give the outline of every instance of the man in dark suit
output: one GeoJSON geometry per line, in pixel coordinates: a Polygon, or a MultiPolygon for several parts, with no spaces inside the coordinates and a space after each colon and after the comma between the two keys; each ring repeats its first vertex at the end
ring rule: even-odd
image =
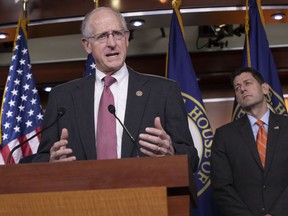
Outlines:
{"type": "Polygon", "coordinates": [[[281,216],[288,215],[288,120],[287,116],[279,115],[275,114],[269,110],[266,100],[266,96],[269,92],[269,85],[265,83],[260,73],[252,68],[241,68],[232,74],[232,81],[237,101],[246,112],[245,116],[235,121],[217,129],[214,137],[211,160],[212,172],[212,183],[215,199],[224,215],[230,216],[234,215],[249,216],[281,216]],[[261,139],[267,140],[266,145],[264,141],[258,142],[257,134],[260,126],[256,124],[257,120],[264,122],[264,131],[261,139]],[[267,152],[263,154],[262,150],[258,150],[256,143],[264,146],[267,152]],[[268,139],[265,133],[268,134],[268,139]]]}
{"type": "MultiPolygon", "coordinates": [[[[165,155],[188,154],[194,172],[198,166],[198,155],[189,131],[186,111],[180,91],[176,82],[160,77],[141,74],[134,71],[125,64],[125,60],[129,41],[129,32],[125,21],[120,13],[109,8],[97,8],[87,15],[82,23],[83,44],[86,51],[92,54],[96,63],[96,71],[93,75],[55,87],[50,93],[47,108],[45,114],[43,128],[55,120],[60,109],[65,108],[66,112],[57,123],[43,133],[42,139],[34,162],[51,161],[49,162],[97,159],[97,117],[103,86],[102,77],[112,76],[116,81],[110,87],[115,101],[116,115],[124,123],[133,138],[129,137],[117,121],[117,158],[144,156],[160,157],[165,155]],[[135,143],[132,139],[137,138],[135,143]]],[[[109,135],[113,131],[104,131],[109,135]]]]}

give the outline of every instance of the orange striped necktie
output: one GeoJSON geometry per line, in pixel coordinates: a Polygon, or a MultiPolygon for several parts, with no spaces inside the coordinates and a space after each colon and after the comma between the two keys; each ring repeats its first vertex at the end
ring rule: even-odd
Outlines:
{"type": "Polygon", "coordinates": [[[266,152],[267,140],[267,135],[268,135],[264,127],[264,122],[260,120],[257,120],[256,124],[260,127],[259,128],[256,139],[256,143],[257,147],[261,162],[263,167],[265,167],[266,152]]]}

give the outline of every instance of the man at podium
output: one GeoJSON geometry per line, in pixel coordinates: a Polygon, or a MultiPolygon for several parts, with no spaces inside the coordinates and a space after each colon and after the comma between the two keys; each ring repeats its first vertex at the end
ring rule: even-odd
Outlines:
{"type": "Polygon", "coordinates": [[[32,162],[52,162],[101,159],[111,159],[148,156],[156,157],[187,154],[191,162],[192,170],[196,171],[199,159],[188,126],[187,115],[179,87],[177,83],[162,77],[141,74],[128,67],[125,62],[129,41],[130,33],[124,18],[120,13],[110,8],[100,7],[87,14],[82,24],[82,43],[87,53],[92,54],[96,64],[95,73],[89,76],[60,85],[54,88],[50,93],[43,126],[46,130],[42,135],[42,139],[36,156],[32,162]]]}

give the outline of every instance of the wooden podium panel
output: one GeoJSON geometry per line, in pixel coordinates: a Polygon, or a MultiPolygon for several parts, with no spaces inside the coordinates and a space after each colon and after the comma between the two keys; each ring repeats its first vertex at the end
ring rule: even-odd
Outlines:
{"type": "Polygon", "coordinates": [[[94,190],[79,191],[59,192],[27,193],[23,194],[10,194],[0,195],[1,202],[0,215],[27,216],[35,215],[48,216],[78,216],[82,215],[91,216],[125,216],[129,215],[146,216],[168,216],[167,195],[165,187],[158,187],[156,188],[144,188],[122,189],[94,190]]]}
{"type": "Polygon", "coordinates": [[[167,192],[168,206],[168,215],[189,215],[189,206],[196,203],[196,193],[193,176],[189,166],[189,161],[187,156],[169,156],[165,157],[153,158],[149,157],[108,160],[74,161],[75,162],[52,163],[16,164],[0,166],[0,173],[1,179],[0,190],[0,194],[17,194],[22,193],[27,194],[43,192],[64,192],[100,190],[128,189],[145,188],[165,187],[167,192]]]}

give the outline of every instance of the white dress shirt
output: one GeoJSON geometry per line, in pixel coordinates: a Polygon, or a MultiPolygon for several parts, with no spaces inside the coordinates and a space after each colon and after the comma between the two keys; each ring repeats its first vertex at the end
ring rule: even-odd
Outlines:
{"type": "MultiPolygon", "coordinates": [[[[128,85],[129,75],[128,70],[126,64],[124,64],[122,68],[118,71],[111,75],[117,80],[110,87],[110,89],[114,97],[114,101],[116,113],[116,115],[121,121],[124,125],[124,120],[125,116],[126,106],[128,90],[128,85]]],[[[101,81],[106,75],[102,72],[96,69],[95,89],[94,96],[94,116],[95,128],[97,131],[98,113],[99,105],[101,96],[103,91],[104,83],[105,82],[101,81]]],[[[123,129],[120,123],[116,120],[117,147],[117,158],[121,158],[122,143],[123,129]]],[[[97,135],[96,130],[95,132],[95,138],[97,135]]]]}

